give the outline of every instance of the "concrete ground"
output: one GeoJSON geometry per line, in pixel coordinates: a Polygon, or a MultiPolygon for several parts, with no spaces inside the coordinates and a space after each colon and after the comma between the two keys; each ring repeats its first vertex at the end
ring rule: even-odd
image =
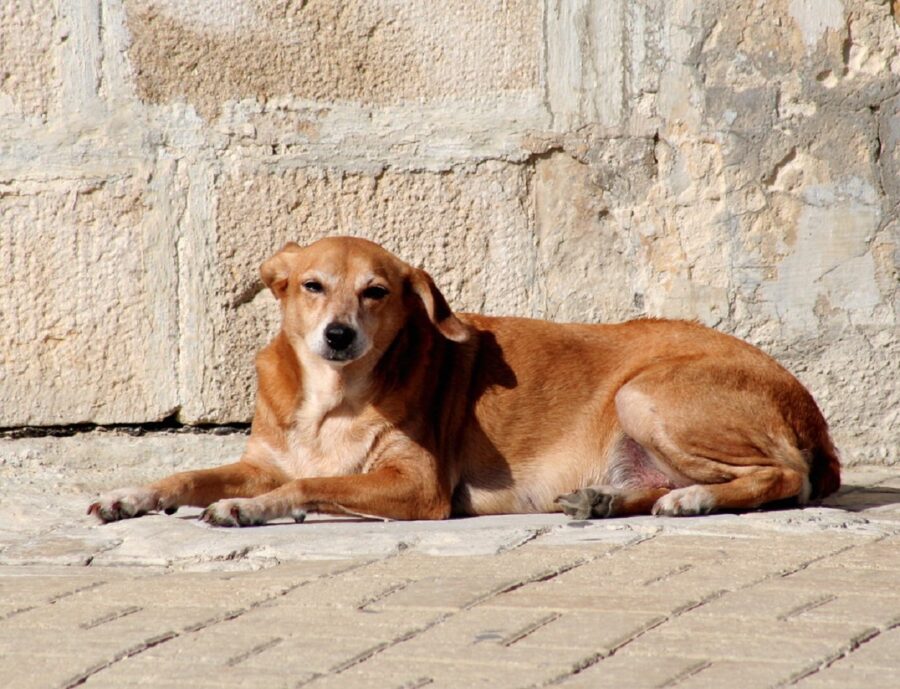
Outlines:
{"type": "Polygon", "coordinates": [[[60,689],[74,687],[395,687],[685,687],[796,687],[807,689],[898,687],[900,664],[900,469],[856,467],[845,471],[845,488],[820,508],[677,519],[638,518],[573,523],[558,515],[503,516],[432,523],[395,523],[322,518],[241,530],[216,529],[197,522],[190,511],[99,526],[84,514],[89,498],[102,490],[158,477],[174,470],[215,465],[238,456],[245,439],[239,435],[154,434],[140,437],[99,432],[63,438],[0,439],[0,687],[60,689]]]}

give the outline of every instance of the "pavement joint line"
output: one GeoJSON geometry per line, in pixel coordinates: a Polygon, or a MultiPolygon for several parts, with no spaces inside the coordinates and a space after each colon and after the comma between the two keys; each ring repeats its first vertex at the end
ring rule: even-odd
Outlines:
{"type": "Polygon", "coordinates": [[[529,533],[516,543],[509,545],[503,545],[497,550],[497,554],[500,554],[521,548],[527,544],[533,542],[556,528],[551,526],[545,526],[536,529],[530,530],[529,533]]]}
{"type": "Polygon", "coordinates": [[[838,599],[836,596],[830,594],[822,596],[806,602],[776,617],[778,621],[784,621],[820,607],[838,599]]]}
{"type": "MultiPolygon", "coordinates": [[[[786,578],[805,570],[810,566],[816,563],[833,557],[842,554],[858,547],[861,544],[855,543],[840,547],[836,550],[828,552],[790,567],[785,568],[779,571],[775,576],[782,578],[786,578]]],[[[880,536],[870,541],[865,544],[876,543],[884,538],[884,536],[880,536]]],[[[775,578],[768,575],[764,578],[775,578]]]]}
{"type": "Polygon", "coordinates": [[[660,531],[640,536],[626,543],[618,545],[601,554],[591,557],[579,557],[566,563],[494,588],[483,595],[479,596],[460,606],[459,610],[442,613],[425,624],[410,630],[391,640],[376,645],[332,668],[326,673],[317,673],[296,685],[294,689],[306,686],[324,677],[339,674],[350,668],[363,663],[381,653],[416,637],[440,625],[460,613],[471,609],[501,595],[514,591],[526,585],[548,581],[581,566],[638,545],[656,537],[660,531]]]}
{"type": "MultiPolygon", "coordinates": [[[[118,663],[167,642],[237,618],[265,604],[282,597],[306,585],[357,570],[392,557],[370,560],[352,564],[337,571],[327,573],[284,587],[279,591],[252,602],[248,605],[184,628],[180,631],[171,631],[152,637],[125,650],[114,654],[110,659],[96,664],[84,672],[68,680],[61,685],[59,689],[72,689],[83,684],[89,679],[118,663]]],[[[107,582],[94,582],[100,584],[107,582]]],[[[83,589],[92,587],[80,587],[83,589]]]]}
{"type": "Polygon", "coordinates": [[[13,610],[0,617],[0,622],[8,620],[14,616],[28,612],[39,607],[52,605],[65,598],[81,592],[91,590],[97,588],[106,584],[106,581],[99,581],[68,591],[52,596],[42,603],[37,605],[33,605],[27,606],[13,610]]]}
{"type": "Polygon", "coordinates": [[[86,630],[94,628],[106,623],[114,621],[135,613],[140,612],[143,608],[136,606],[128,606],[128,607],[109,613],[79,625],[80,628],[86,630]]]}
{"type": "Polygon", "coordinates": [[[711,666],[712,662],[708,660],[704,660],[694,664],[658,685],[656,685],[656,689],[668,689],[676,686],[685,680],[695,676],[699,674],[711,666]]]}
{"type": "MultiPolygon", "coordinates": [[[[530,686],[529,689],[539,689],[557,685],[609,657],[654,629],[691,611],[701,607],[728,594],[748,589],[775,578],[782,578],[803,570],[814,563],[840,554],[854,548],[883,540],[887,535],[861,543],[851,544],[807,560],[794,567],[767,574],[752,581],[731,589],[720,589],[698,600],[681,606],[668,615],[651,620],[626,638],[606,651],[594,653],[578,661],[570,671],[539,684],[530,686]]],[[[795,681],[793,677],[777,687],[788,686],[797,682],[804,677],[798,676],[795,681]]],[[[829,662],[833,662],[851,651],[846,651],[829,662]]],[[[813,669],[806,674],[811,674],[819,670],[813,669]]],[[[853,651],[861,642],[857,641],[853,651]]],[[[867,637],[865,641],[875,637],[867,637]]],[[[899,619],[896,626],[900,626],[899,619]]]]}
{"type": "Polygon", "coordinates": [[[275,637],[248,650],[233,657],[228,659],[224,664],[228,667],[233,667],[248,659],[261,653],[277,645],[283,641],[283,637],[275,637]]]}
{"type": "Polygon", "coordinates": [[[403,580],[384,589],[368,597],[362,599],[355,604],[356,611],[365,611],[367,607],[383,600],[394,594],[403,590],[411,584],[413,580],[403,580]]]}
{"type": "Polygon", "coordinates": [[[681,566],[660,575],[644,581],[641,585],[646,586],[650,586],[666,580],[670,578],[694,569],[692,564],[685,564],[681,566]]]}
{"type": "Polygon", "coordinates": [[[390,648],[404,642],[442,622],[452,614],[446,613],[436,620],[432,624],[412,629],[388,641],[379,643],[344,661],[334,666],[328,670],[328,675],[336,675],[364,662],[390,648]]]}
{"type": "Polygon", "coordinates": [[[626,636],[608,649],[599,651],[577,661],[571,670],[538,685],[532,685],[537,689],[551,686],[555,686],[606,659],[613,656],[621,650],[651,631],[687,613],[723,596],[730,591],[722,589],[714,592],[696,601],[690,602],[675,609],[670,614],[653,618],[626,636]]]}
{"type": "Polygon", "coordinates": [[[79,593],[99,588],[107,583],[105,580],[101,580],[58,594],[52,596],[48,599],[46,604],[52,605],[60,600],[79,593]]]}
{"type": "Polygon", "coordinates": [[[830,667],[835,663],[856,651],[859,647],[895,627],[889,626],[883,629],[875,628],[870,628],[856,635],[847,643],[818,661],[811,664],[777,685],[772,689],[781,689],[785,687],[794,686],[801,681],[818,673],[830,667]]]}
{"type": "Polygon", "coordinates": [[[94,665],[84,672],[69,679],[61,685],[65,689],[73,689],[84,684],[87,680],[115,664],[130,657],[134,656],[179,636],[178,632],[170,631],[152,637],[113,655],[111,659],[94,665]]]}
{"type": "Polygon", "coordinates": [[[503,639],[499,641],[499,644],[505,647],[509,647],[533,633],[539,629],[549,624],[563,616],[558,612],[554,612],[543,617],[515,632],[503,639]]]}

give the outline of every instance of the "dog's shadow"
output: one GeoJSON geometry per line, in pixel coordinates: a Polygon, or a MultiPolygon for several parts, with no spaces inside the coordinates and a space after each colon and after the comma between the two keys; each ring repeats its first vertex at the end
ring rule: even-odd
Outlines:
{"type": "Polygon", "coordinates": [[[845,484],[838,491],[821,502],[821,506],[836,508],[852,512],[858,512],[896,505],[900,505],[900,488],[874,485],[863,485],[845,484]]]}

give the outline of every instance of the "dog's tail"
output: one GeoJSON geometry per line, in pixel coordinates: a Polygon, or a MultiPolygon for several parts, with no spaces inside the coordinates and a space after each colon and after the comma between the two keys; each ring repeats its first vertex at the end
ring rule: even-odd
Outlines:
{"type": "Polygon", "coordinates": [[[809,479],[811,488],[810,499],[819,501],[837,491],[841,485],[839,456],[826,429],[811,450],[809,479]]]}
{"type": "Polygon", "coordinates": [[[821,411],[810,393],[798,383],[787,390],[785,396],[781,399],[783,415],[794,432],[792,445],[798,450],[808,471],[809,487],[809,499],[815,501],[821,500],[837,491],[841,485],[839,453],[835,447],[829,433],[828,425],[821,411]]]}

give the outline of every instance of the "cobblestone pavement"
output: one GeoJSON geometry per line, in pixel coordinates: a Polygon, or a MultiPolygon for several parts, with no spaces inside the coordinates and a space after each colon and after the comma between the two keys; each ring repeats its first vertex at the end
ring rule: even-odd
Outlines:
{"type": "MultiPolygon", "coordinates": [[[[88,687],[344,687],[620,687],[795,687],[809,689],[898,687],[900,664],[900,470],[860,467],[845,472],[845,488],[824,507],[683,519],[641,518],[572,523],[555,514],[454,520],[437,523],[388,523],[327,519],[241,530],[220,530],[198,525],[190,516],[154,516],[107,526],[96,525],[81,514],[98,481],[77,451],[70,465],[39,453],[23,464],[22,440],[0,446],[0,686],[18,689],[88,687]]],[[[130,480],[136,470],[124,459],[119,472],[130,480]]]]}

